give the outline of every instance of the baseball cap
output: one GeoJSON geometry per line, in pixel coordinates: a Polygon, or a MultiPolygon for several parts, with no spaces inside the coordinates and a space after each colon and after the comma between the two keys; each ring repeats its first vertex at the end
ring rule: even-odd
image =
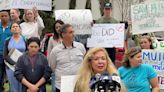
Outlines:
{"type": "Polygon", "coordinates": [[[108,2],[104,4],[104,8],[112,8],[112,3],[108,2]]]}

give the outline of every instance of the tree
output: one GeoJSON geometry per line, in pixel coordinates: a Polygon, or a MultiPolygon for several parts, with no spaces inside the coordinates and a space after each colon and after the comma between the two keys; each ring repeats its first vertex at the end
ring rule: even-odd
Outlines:
{"type": "Polygon", "coordinates": [[[53,12],[51,11],[40,11],[40,13],[39,11],[40,15],[42,18],[44,22],[45,27],[42,34],[44,35],[46,33],[50,33],[51,32],[52,34],[52,30],[53,24],[55,20],[55,18],[53,18],[53,12]]]}

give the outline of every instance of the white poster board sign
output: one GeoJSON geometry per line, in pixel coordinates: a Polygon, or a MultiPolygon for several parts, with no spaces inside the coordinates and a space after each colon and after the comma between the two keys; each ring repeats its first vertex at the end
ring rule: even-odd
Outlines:
{"type": "Polygon", "coordinates": [[[61,92],[74,92],[75,82],[76,82],[75,79],[77,75],[71,75],[69,76],[62,76],[61,79],[61,92]]]}
{"type": "Polygon", "coordinates": [[[164,0],[145,0],[144,3],[149,3],[157,1],[164,1],[164,0]]]}
{"type": "Polygon", "coordinates": [[[160,1],[156,2],[146,3],[136,5],[132,5],[131,9],[132,25],[132,33],[135,34],[147,33],[151,32],[164,31],[164,27],[163,23],[164,19],[164,10],[163,5],[164,7],[164,1],[160,1]]]}
{"type": "Polygon", "coordinates": [[[88,38],[87,43],[87,47],[123,47],[124,45],[124,24],[94,24],[92,28],[92,31],[91,38],[88,38]]]}
{"type": "Polygon", "coordinates": [[[90,34],[91,32],[91,24],[93,20],[92,15],[90,10],[84,9],[86,10],[56,10],[55,13],[55,17],[56,19],[60,19],[61,20],[65,22],[63,23],[68,23],[72,25],[74,27],[75,33],[76,34],[90,34]]]}
{"type": "Polygon", "coordinates": [[[156,72],[157,72],[158,76],[158,81],[160,88],[160,89],[164,89],[164,50],[142,50],[142,59],[143,63],[144,63],[152,65],[156,72]]]}
{"type": "Polygon", "coordinates": [[[9,9],[11,1],[12,1],[14,0],[9,1],[11,0],[0,0],[0,10],[4,10],[9,9]]]}
{"type": "Polygon", "coordinates": [[[22,9],[32,9],[33,7],[37,7],[38,11],[39,10],[51,11],[52,7],[52,0],[0,0],[0,10],[7,9],[17,8],[22,9]]]}

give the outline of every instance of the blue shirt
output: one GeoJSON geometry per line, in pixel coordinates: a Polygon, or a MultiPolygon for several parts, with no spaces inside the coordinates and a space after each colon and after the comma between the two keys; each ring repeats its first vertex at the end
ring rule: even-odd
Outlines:
{"type": "Polygon", "coordinates": [[[150,89],[150,81],[151,79],[156,77],[157,75],[157,74],[153,68],[153,67],[147,64],[142,64],[138,66],[133,68],[129,68],[121,67],[118,69],[121,79],[123,82],[127,90],[127,92],[151,92],[150,89]]]}
{"type": "Polygon", "coordinates": [[[12,34],[10,30],[10,22],[6,28],[3,28],[1,22],[0,23],[0,55],[3,55],[3,48],[6,37],[7,38],[11,36],[12,36],[12,34]]]}
{"type": "Polygon", "coordinates": [[[13,38],[12,36],[11,38],[8,45],[8,49],[10,52],[10,49],[15,48],[21,52],[25,52],[26,48],[25,40],[24,40],[22,36],[18,42],[16,42],[13,38]]]}

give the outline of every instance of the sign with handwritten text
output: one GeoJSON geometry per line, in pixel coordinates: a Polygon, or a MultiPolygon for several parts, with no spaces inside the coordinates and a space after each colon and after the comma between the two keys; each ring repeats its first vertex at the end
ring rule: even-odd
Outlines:
{"type": "Polygon", "coordinates": [[[52,0],[0,0],[0,10],[7,9],[17,8],[22,9],[32,9],[33,7],[37,7],[38,11],[39,10],[51,11],[52,7],[52,0]]]}
{"type": "Polygon", "coordinates": [[[160,1],[156,2],[146,3],[136,5],[132,5],[131,10],[132,26],[132,33],[135,34],[147,33],[152,32],[160,31],[164,31],[164,27],[163,23],[164,19],[164,1],[160,1]]]}
{"type": "Polygon", "coordinates": [[[87,43],[87,47],[123,47],[124,45],[124,24],[94,24],[92,28],[92,31],[91,38],[88,38],[87,43]]]}
{"type": "Polygon", "coordinates": [[[153,66],[153,67],[157,73],[158,75],[158,79],[160,87],[160,89],[164,89],[164,50],[142,50],[142,59],[143,63],[149,64],[153,66]]]}
{"type": "Polygon", "coordinates": [[[91,24],[93,20],[92,15],[90,10],[85,9],[83,10],[56,10],[55,13],[55,17],[56,19],[60,19],[61,20],[65,22],[63,23],[68,23],[72,25],[74,27],[75,33],[76,34],[91,34],[91,24]]]}

